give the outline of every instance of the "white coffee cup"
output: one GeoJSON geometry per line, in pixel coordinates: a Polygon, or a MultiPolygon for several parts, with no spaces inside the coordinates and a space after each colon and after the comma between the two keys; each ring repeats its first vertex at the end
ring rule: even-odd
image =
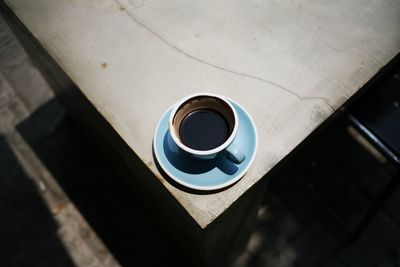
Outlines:
{"type": "Polygon", "coordinates": [[[212,159],[221,153],[225,153],[228,159],[234,163],[239,164],[246,158],[244,154],[237,145],[233,144],[233,142],[237,134],[239,124],[239,120],[235,109],[225,97],[209,93],[198,93],[186,97],[180,100],[174,105],[169,118],[169,132],[175,144],[183,151],[193,157],[200,159],[212,159]],[[229,132],[228,136],[222,144],[209,150],[200,150],[191,148],[183,143],[179,134],[182,121],[191,113],[203,109],[211,110],[218,113],[223,116],[227,124],[229,132]]]}

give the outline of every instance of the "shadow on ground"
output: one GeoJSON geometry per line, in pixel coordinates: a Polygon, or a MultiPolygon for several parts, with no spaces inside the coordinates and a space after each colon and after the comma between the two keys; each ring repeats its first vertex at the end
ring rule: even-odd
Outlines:
{"type": "Polygon", "coordinates": [[[22,266],[43,267],[47,266],[74,267],[74,265],[58,236],[58,227],[32,180],[25,174],[12,150],[7,143],[4,137],[0,136],[0,212],[1,216],[0,231],[1,235],[0,240],[0,266],[22,266]]]}
{"type": "Polygon", "coordinates": [[[16,127],[24,138],[53,175],[62,188],[117,260],[123,266],[135,266],[139,263],[146,263],[146,266],[188,266],[185,258],[180,255],[175,245],[161,229],[160,225],[149,214],[128,188],[123,178],[79,130],[65,115],[64,109],[54,99],[38,110],[29,118],[16,127]]]}

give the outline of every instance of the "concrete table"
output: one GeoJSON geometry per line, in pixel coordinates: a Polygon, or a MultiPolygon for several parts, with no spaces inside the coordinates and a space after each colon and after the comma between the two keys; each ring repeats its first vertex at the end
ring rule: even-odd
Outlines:
{"type": "MultiPolygon", "coordinates": [[[[227,1],[95,0],[84,1],[72,0],[5,0],[6,4],[82,92],[147,169],[131,179],[144,180],[140,184],[156,181],[164,192],[153,207],[165,206],[154,212],[166,215],[163,219],[187,226],[171,228],[189,244],[194,244],[197,255],[206,262],[215,261],[232,242],[234,233],[244,226],[244,218],[255,218],[254,208],[261,195],[264,179],[271,169],[287,155],[400,51],[400,1],[391,0],[351,1],[277,1],[243,0],[227,1]],[[227,96],[243,105],[253,117],[258,128],[259,142],[258,154],[249,172],[236,184],[228,189],[210,194],[200,194],[184,190],[165,180],[154,164],[152,152],[152,138],[159,118],[170,105],[182,97],[200,91],[207,91],[227,96]],[[173,206],[178,210],[175,214],[173,206]]],[[[151,198],[157,198],[158,190],[154,190],[151,198]]]]}

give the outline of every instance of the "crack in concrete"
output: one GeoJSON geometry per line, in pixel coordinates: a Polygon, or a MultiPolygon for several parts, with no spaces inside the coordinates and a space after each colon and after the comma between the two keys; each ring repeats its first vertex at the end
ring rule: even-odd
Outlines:
{"type": "Polygon", "coordinates": [[[253,79],[265,83],[269,84],[281,89],[294,96],[300,100],[321,100],[334,112],[334,108],[329,104],[327,99],[323,97],[317,96],[309,96],[303,97],[291,90],[279,84],[263,78],[249,74],[240,72],[221,66],[213,64],[200,58],[194,56],[188,53],[180,48],[176,46],[159,34],[140,21],[130,12],[121,4],[119,0],[114,0],[119,6],[121,11],[126,12],[129,17],[137,24],[156,37],[165,44],[170,47],[177,52],[191,59],[200,63],[222,71],[237,75],[244,77],[253,79]]]}

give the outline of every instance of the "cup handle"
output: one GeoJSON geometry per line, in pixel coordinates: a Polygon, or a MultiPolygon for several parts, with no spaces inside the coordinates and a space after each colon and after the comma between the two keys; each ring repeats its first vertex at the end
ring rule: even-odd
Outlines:
{"type": "Polygon", "coordinates": [[[231,144],[231,145],[227,147],[226,152],[227,150],[227,158],[231,161],[236,164],[239,164],[244,161],[246,157],[244,153],[240,151],[240,150],[237,145],[231,144]]]}

